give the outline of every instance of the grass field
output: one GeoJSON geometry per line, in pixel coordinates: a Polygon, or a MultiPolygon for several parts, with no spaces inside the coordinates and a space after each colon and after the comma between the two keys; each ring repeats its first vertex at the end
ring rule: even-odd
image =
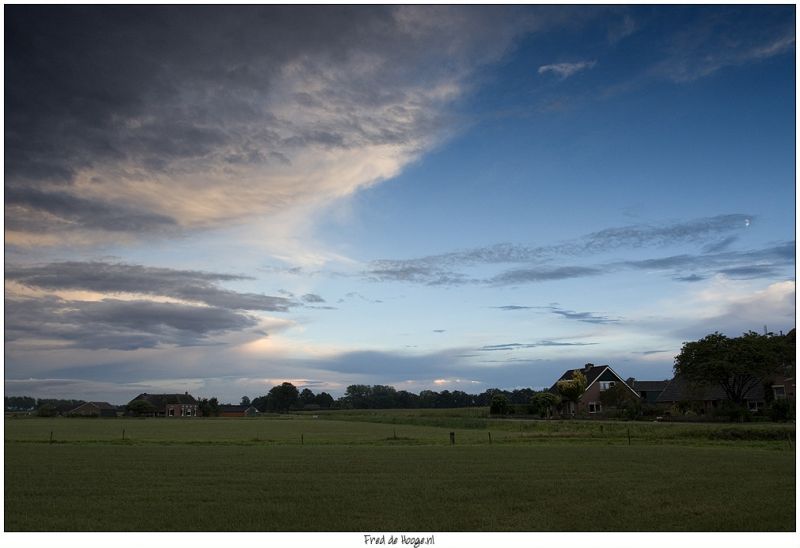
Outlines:
{"type": "Polygon", "coordinates": [[[5,419],[5,526],[8,531],[76,530],[87,531],[774,531],[795,531],[795,458],[793,425],[701,425],[496,421],[484,417],[425,411],[368,413],[248,419],[5,419]],[[449,445],[450,432],[456,432],[456,446],[449,445]],[[481,428],[465,421],[488,421],[481,428]],[[439,426],[415,423],[420,421],[441,422],[439,426]]]}

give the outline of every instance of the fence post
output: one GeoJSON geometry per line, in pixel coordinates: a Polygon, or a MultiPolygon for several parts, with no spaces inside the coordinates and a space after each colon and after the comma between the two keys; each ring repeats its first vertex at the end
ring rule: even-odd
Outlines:
{"type": "Polygon", "coordinates": [[[455,432],[449,432],[451,446],[455,444],[455,432]]]}
{"type": "Polygon", "coordinates": [[[488,437],[490,446],[492,443],[492,437],[491,432],[488,432],[488,437]]]}
{"type": "Polygon", "coordinates": [[[301,434],[301,445],[304,445],[304,434],[301,434]]]}
{"type": "Polygon", "coordinates": [[[628,427],[627,431],[628,441],[628,445],[631,445],[631,439],[630,428],[628,427]]]}
{"type": "Polygon", "coordinates": [[[53,444],[53,431],[50,431],[50,436],[49,443],[53,444]]]}
{"type": "Polygon", "coordinates": [[[125,430],[123,427],[122,432],[122,440],[125,440],[125,430]]]}

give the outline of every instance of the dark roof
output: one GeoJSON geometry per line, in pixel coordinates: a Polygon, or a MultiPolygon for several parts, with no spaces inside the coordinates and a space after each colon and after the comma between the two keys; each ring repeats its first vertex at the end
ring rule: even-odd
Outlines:
{"type": "Polygon", "coordinates": [[[564,380],[571,380],[574,373],[579,372],[583,373],[587,380],[587,386],[591,384],[597,377],[599,377],[608,366],[607,365],[597,366],[591,365],[593,366],[584,366],[584,368],[574,369],[570,369],[564,372],[560,378],[553,385],[550,390],[555,392],[557,383],[564,380]]]}
{"type": "Polygon", "coordinates": [[[105,402],[89,402],[87,403],[91,404],[100,409],[107,410],[112,410],[116,411],[116,406],[109,404],[111,403],[105,402]]]}
{"type": "Polygon", "coordinates": [[[583,368],[575,369],[570,369],[564,372],[560,378],[550,387],[549,392],[558,394],[557,383],[564,380],[571,380],[574,372],[580,372],[587,378],[587,388],[607,371],[616,379],[630,390],[634,394],[638,397],[640,397],[638,393],[631,387],[617,374],[613,370],[609,365],[596,366],[592,364],[586,364],[583,368]]]}
{"type": "Polygon", "coordinates": [[[158,409],[164,408],[168,405],[173,404],[197,405],[196,399],[187,393],[181,394],[152,394],[142,393],[131,401],[142,400],[148,401],[158,409]]]}
{"type": "MultiPolygon", "coordinates": [[[[667,383],[667,385],[657,399],[657,403],[663,403],[685,401],[704,401],[727,400],[728,398],[725,392],[721,386],[717,384],[707,384],[703,385],[691,383],[681,376],[677,376],[667,383]]],[[[745,395],[745,399],[750,400],[764,400],[763,386],[759,383],[748,391],[745,395]]]]}
{"type": "Polygon", "coordinates": [[[225,404],[223,405],[219,405],[218,409],[222,413],[229,413],[244,412],[254,406],[250,405],[233,405],[225,404]]]}
{"type": "Polygon", "coordinates": [[[660,381],[643,381],[635,380],[632,387],[633,388],[638,391],[663,391],[670,382],[666,380],[660,381]]]}

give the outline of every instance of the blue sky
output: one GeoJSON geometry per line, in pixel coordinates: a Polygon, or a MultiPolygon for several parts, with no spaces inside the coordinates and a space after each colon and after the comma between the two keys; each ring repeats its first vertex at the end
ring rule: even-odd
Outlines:
{"type": "Polygon", "coordinates": [[[339,395],[350,383],[392,384],[401,390],[548,387],[563,370],[590,362],[612,365],[623,377],[667,379],[681,344],[717,330],[733,336],[750,329],[789,330],[795,324],[795,6],[413,7],[62,8],[8,6],[6,14],[5,381],[6,393],[126,402],[140,392],[181,391],[233,401],[262,394],[282,380],[339,395]]]}

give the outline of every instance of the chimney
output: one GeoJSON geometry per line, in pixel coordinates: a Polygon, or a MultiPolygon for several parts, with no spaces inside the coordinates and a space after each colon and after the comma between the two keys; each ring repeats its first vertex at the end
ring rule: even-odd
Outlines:
{"type": "Polygon", "coordinates": [[[185,391],[185,395],[189,396],[188,395],[188,391],[185,391]]]}

